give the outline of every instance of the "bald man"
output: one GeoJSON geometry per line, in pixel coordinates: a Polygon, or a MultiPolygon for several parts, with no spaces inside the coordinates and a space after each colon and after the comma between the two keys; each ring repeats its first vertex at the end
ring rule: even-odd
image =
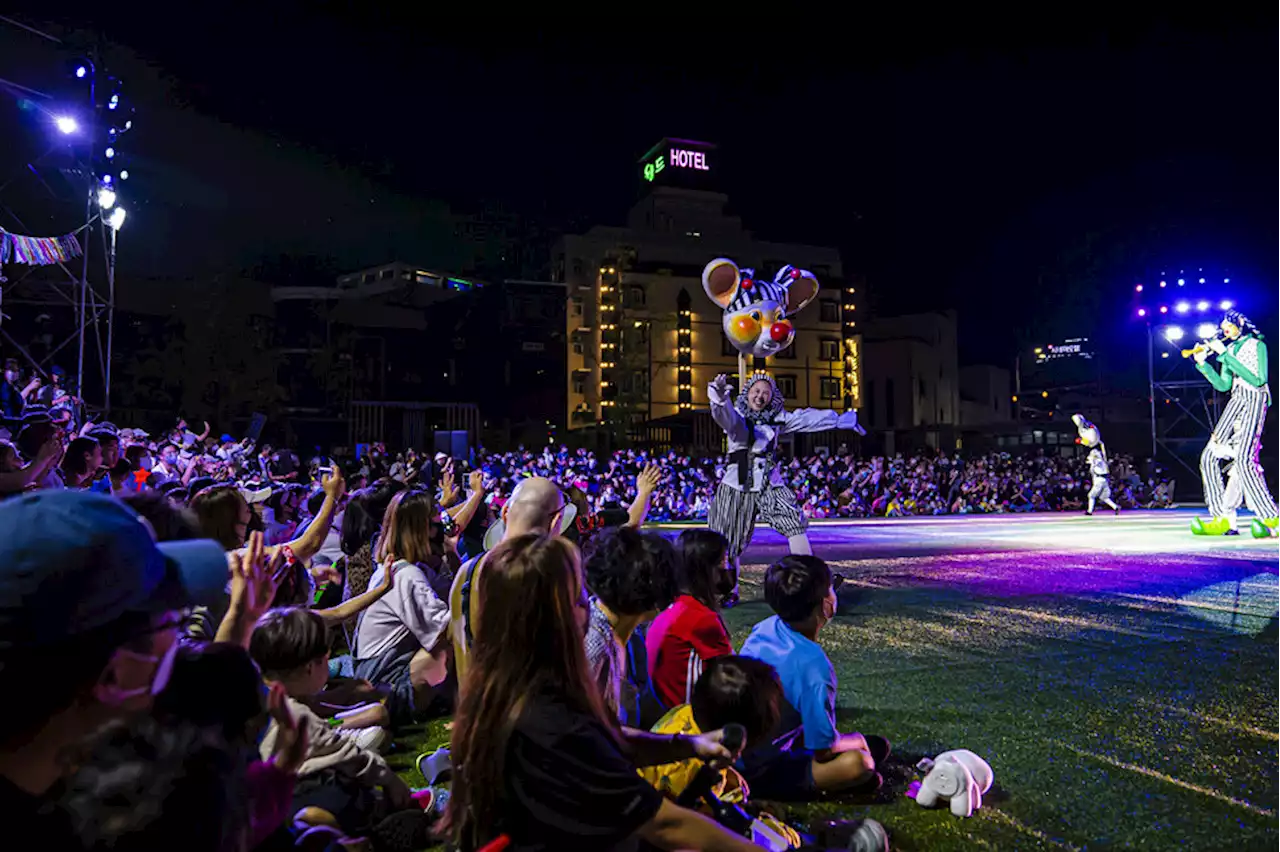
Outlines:
{"type": "MultiPolygon", "coordinates": [[[[502,508],[501,519],[504,525],[502,541],[529,533],[560,532],[560,517],[565,509],[564,495],[556,484],[547,479],[534,477],[522,480],[502,508]]],[[[479,607],[476,580],[486,554],[482,553],[461,566],[450,590],[450,633],[454,648],[454,657],[458,681],[460,685],[465,674],[471,639],[468,621],[478,618],[479,607]]]]}

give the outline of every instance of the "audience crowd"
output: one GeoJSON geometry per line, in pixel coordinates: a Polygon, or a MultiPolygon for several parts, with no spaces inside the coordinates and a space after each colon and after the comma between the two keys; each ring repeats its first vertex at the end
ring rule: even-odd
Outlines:
{"type": "MultiPolygon", "coordinates": [[[[817,556],[789,556],[767,568],[763,593],[770,610],[735,655],[720,611],[736,599],[736,577],[720,534],[694,527],[672,537],[641,530],[646,520],[702,520],[725,460],[625,450],[606,457],[560,447],[454,459],[370,447],[357,459],[310,458],[179,422],[163,435],[85,422],[64,393],[46,401],[7,370],[0,398],[7,439],[0,446],[0,689],[0,805],[11,835],[52,850],[420,849],[440,841],[463,850],[888,848],[885,830],[873,819],[795,827],[756,803],[874,798],[891,745],[881,736],[840,730],[835,716],[836,676],[819,636],[837,611],[841,579],[817,556]],[[410,786],[385,759],[408,727],[452,716],[450,746],[417,757],[420,786],[410,786]]],[[[929,455],[861,460],[842,452],[787,461],[786,474],[808,515],[819,518],[1078,509],[1088,482],[1079,458],[929,455]]],[[[1139,477],[1127,459],[1114,459],[1113,486],[1123,506],[1168,505],[1170,483],[1139,477]]]]}

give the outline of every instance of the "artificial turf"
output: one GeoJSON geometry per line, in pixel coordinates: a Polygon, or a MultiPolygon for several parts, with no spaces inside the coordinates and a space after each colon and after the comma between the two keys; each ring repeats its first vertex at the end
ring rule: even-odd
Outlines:
{"type": "MultiPolygon", "coordinates": [[[[872,816],[887,826],[895,850],[1086,850],[1100,849],[1273,850],[1277,848],[1278,761],[1276,587],[1275,564],[1259,563],[1260,573],[1242,564],[1241,581],[1174,598],[1159,590],[1125,595],[1067,594],[992,598],[947,585],[914,581],[910,574],[863,572],[841,589],[841,612],[819,637],[839,677],[838,717],[842,729],[882,734],[894,743],[883,789],[875,802],[836,801],[771,809],[802,827],[818,817],[872,816]],[[996,784],[972,819],[957,819],[945,809],[925,810],[904,795],[918,758],[954,748],[970,748],[991,762],[996,784]]],[[[760,566],[744,571],[742,603],[724,615],[737,646],[755,623],[770,614],[760,592],[760,566]]],[[[411,764],[416,753],[448,742],[444,722],[408,733],[388,759],[413,784],[423,783],[411,764]]]]}

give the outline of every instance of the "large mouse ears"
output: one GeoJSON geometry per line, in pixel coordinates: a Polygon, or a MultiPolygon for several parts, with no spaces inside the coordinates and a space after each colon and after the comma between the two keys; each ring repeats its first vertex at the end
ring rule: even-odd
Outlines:
{"type": "Polygon", "coordinates": [[[811,272],[788,265],[781,268],[775,277],[775,283],[782,285],[786,288],[786,316],[792,316],[804,308],[815,299],[820,286],[818,281],[811,272]]]}
{"type": "Polygon", "coordinates": [[[726,258],[717,258],[708,263],[704,268],[702,275],[702,281],[705,293],[722,308],[727,308],[733,300],[738,291],[740,282],[740,270],[734,262],[726,258]]]}

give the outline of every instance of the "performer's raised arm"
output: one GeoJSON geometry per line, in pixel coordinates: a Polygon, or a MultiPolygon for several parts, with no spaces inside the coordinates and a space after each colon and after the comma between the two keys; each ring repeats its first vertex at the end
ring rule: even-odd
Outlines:
{"type": "Polygon", "coordinates": [[[1209,352],[1201,352],[1194,356],[1196,369],[1203,374],[1216,391],[1226,392],[1232,388],[1232,374],[1229,366],[1224,365],[1221,370],[1207,362],[1209,352]]]}
{"type": "Polygon", "coordinates": [[[713,419],[727,435],[730,440],[743,441],[747,439],[748,430],[743,416],[735,409],[727,375],[720,374],[709,384],[707,392],[713,419]]]}
{"type": "Polygon", "coordinates": [[[859,424],[856,410],[840,413],[830,409],[819,409],[805,408],[782,413],[780,428],[782,434],[790,434],[827,431],[833,429],[848,429],[865,436],[865,429],[859,424]]]}

